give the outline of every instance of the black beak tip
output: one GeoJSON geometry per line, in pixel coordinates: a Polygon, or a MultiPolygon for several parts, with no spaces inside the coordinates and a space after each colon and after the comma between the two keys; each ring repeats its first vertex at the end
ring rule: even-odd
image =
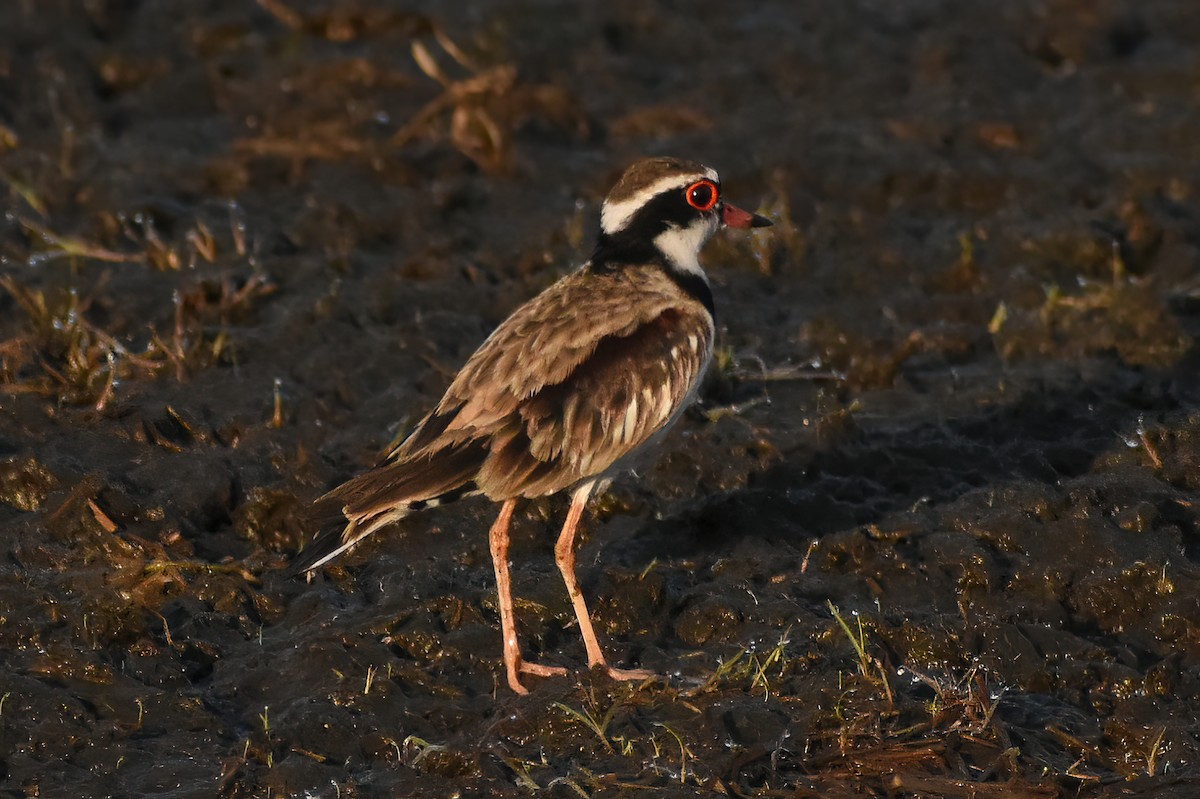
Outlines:
{"type": "Polygon", "coordinates": [[[773,222],[765,217],[757,214],[753,214],[749,227],[756,228],[768,227],[773,226],[773,222]]]}

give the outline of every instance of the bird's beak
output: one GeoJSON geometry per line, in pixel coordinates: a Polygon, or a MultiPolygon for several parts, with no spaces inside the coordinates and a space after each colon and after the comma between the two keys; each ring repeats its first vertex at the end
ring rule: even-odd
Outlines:
{"type": "Polygon", "coordinates": [[[725,202],[722,207],[721,214],[722,221],[725,226],[735,228],[754,228],[772,226],[772,222],[763,216],[751,213],[725,202]]]}

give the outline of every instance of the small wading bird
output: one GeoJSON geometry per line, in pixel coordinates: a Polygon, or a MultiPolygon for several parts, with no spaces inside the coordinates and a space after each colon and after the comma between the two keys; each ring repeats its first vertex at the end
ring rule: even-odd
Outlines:
{"type": "Polygon", "coordinates": [[[516,633],[508,565],[509,525],[517,500],[571,490],[571,504],[554,553],[580,625],[590,667],[603,666],[615,680],[653,677],[647,670],[614,668],[604,658],[575,574],[574,537],[589,496],[668,429],[694,397],[712,353],[715,332],[711,288],[698,260],[699,250],[719,227],[758,228],[772,223],[724,201],[717,172],[702,165],[672,158],[649,158],[632,165],[603,202],[598,242],[589,261],[516,310],[496,329],[462,367],[436,408],[374,468],[318,498],[313,513],[345,521],[323,532],[297,556],[293,571],[311,572],[380,529],[416,511],[479,493],[502,505],[490,532],[490,548],[496,574],[507,682],[516,693],[527,693],[520,675],[565,675],[565,669],[523,661],[516,633]]]}

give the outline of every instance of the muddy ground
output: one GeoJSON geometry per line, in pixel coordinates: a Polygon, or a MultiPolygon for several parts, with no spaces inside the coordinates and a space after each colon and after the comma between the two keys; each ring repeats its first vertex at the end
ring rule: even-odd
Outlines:
{"type": "Polygon", "coordinates": [[[740,797],[1139,797],[1200,795],[1200,279],[1199,15],[1190,0],[602,3],[438,3],[199,0],[9,0],[0,32],[0,794],[49,797],[735,796],[740,797]],[[363,467],[435,402],[454,370],[505,314],[587,256],[600,198],[624,165],[645,154],[679,154],[720,168],[728,197],[777,220],[774,229],[712,243],[706,255],[720,311],[721,355],[700,400],[640,476],[621,479],[597,505],[580,557],[583,585],[613,658],[663,673],[661,683],[617,684],[590,672],[550,552],[563,498],[522,507],[512,559],[526,653],[572,670],[518,698],[504,686],[487,530],[495,508],[472,501],[417,517],[306,584],[280,573],[303,541],[307,502],[363,467]]]}

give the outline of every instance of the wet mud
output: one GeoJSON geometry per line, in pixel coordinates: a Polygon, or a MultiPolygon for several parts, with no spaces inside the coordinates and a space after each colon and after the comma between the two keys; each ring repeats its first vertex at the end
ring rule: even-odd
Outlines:
{"type": "Polygon", "coordinates": [[[474,3],[460,8],[398,2],[11,0],[0,29],[0,767],[3,796],[327,796],[1147,797],[1200,795],[1200,394],[1199,15],[1184,1],[651,4],[474,3]],[[651,153],[696,158],[719,168],[729,197],[776,220],[771,230],[714,241],[705,253],[719,312],[720,354],[699,400],[648,465],[597,500],[578,559],[584,589],[611,657],[664,675],[659,682],[621,685],[590,672],[550,550],[566,500],[528,502],[514,523],[513,572],[525,653],[570,670],[518,698],[503,685],[495,591],[485,535],[495,508],[470,501],[414,517],[306,584],[282,573],[308,533],[307,503],[366,465],[435,403],[458,365],[509,311],[586,257],[601,195],[629,161],[651,153]]]}

